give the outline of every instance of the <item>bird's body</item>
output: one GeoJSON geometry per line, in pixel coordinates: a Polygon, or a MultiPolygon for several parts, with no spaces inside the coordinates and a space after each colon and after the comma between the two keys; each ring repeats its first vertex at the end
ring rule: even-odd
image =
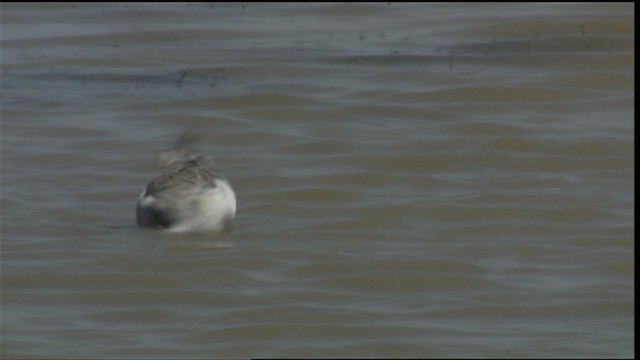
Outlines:
{"type": "Polygon", "coordinates": [[[150,182],[142,192],[138,200],[136,212],[137,223],[141,227],[159,228],[171,232],[218,232],[222,230],[234,219],[236,210],[236,200],[234,192],[230,184],[221,174],[216,171],[215,163],[210,159],[197,151],[186,148],[181,138],[175,148],[163,154],[161,170],[157,176],[150,182]]]}

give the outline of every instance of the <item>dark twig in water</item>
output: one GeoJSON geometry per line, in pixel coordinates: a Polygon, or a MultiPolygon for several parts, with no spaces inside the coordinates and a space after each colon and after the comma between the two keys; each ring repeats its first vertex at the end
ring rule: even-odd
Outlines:
{"type": "Polygon", "coordinates": [[[531,45],[534,40],[538,39],[540,33],[539,29],[534,35],[534,37],[525,43],[524,48],[523,50],[527,48],[531,45]]]}
{"type": "Polygon", "coordinates": [[[188,74],[188,70],[184,70],[183,69],[182,74],[176,85],[177,89],[178,88],[180,87],[183,80],[186,76],[188,74]]]}

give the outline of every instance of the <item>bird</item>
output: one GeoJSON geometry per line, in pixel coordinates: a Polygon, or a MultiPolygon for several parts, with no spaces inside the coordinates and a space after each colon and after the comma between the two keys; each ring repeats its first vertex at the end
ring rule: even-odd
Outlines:
{"type": "Polygon", "coordinates": [[[178,139],[172,148],[160,155],[160,170],[156,177],[151,180],[141,193],[138,199],[136,209],[136,220],[139,227],[144,228],[155,228],[174,233],[195,232],[209,232],[218,233],[228,228],[232,224],[236,214],[236,196],[230,183],[218,170],[216,164],[211,157],[206,155],[194,148],[193,137],[185,132],[178,139]]]}

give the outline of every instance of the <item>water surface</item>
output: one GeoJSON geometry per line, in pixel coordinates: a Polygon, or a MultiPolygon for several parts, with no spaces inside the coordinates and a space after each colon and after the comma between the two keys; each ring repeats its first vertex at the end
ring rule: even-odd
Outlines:
{"type": "Polygon", "coordinates": [[[633,356],[634,338],[634,182],[634,27],[633,4],[337,4],[1,4],[1,183],[2,357],[109,358],[336,357],[563,357],[616,358],[633,356]],[[202,149],[213,155],[235,188],[239,203],[234,232],[220,236],[172,235],[135,227],[135,200],[157,169],[157,157],[186,126],[199,134],[202,149]]]}

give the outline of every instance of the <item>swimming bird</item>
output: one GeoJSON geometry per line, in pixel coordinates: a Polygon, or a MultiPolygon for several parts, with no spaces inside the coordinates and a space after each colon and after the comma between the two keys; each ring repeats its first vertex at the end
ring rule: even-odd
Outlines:
{"type": "Polygon", "coordinates": [[[236,199],[235,194],[229,182],[217,169],[215,162],[209,157],[194,149],[191,143],[192,138],[184,133],[177,141],[174,147],[161,155],[161,165],[159,173],[145,188],[140,195],[137,203],[136,214],[137,224],[141,227],[159,228],[169,232],[219,232],[223,230],[233,221],[236,211],[236,199]]]}

